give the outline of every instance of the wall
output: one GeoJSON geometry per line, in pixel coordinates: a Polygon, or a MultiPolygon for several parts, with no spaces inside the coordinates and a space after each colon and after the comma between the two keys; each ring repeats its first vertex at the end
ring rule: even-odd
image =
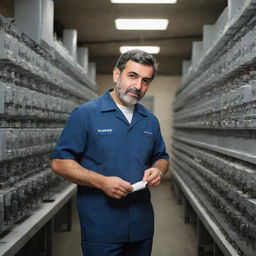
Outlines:
{"type": "MultiPolygon", "coordinates": [[[[156,115],[160,122],[162,133],[164,139],[166,144],[167,151],[170,155],[171,147],[172,123],[173,117],[173,109],[172,105],[175,97],[175,93],[180,83],[181,79],[179,76],[157,76],[150,86],[150,87],[146,95],[154,97],[154,111],[156,115]]],[[[113,87],[112,75],[97,75],[97,82],[99,90],[100,95],[104,93],[108,89],[113,87]]]]}

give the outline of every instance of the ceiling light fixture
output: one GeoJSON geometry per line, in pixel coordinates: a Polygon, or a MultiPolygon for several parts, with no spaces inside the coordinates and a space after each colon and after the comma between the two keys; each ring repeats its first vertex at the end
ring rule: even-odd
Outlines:
{"type": "Polygon", "coordinates": [[[121,30],[166,30],[169,22],[167,19],[115,19],[115,21],[116,29],[121,30]]]}
{"type": "Polygon", "coordinates": [[[119,48],[121,54],[122,54],[130,50],[135,49],[143,50],[144,51],[151,54],[158,54],[160,51],[160,47],[158,46],[123,46],[119,48]]]}
{"type": "Polygon", "coordinates": [[[176,0],[111,0],[112,3],[121,4],[174,4],[178,1],[176,0]]]}

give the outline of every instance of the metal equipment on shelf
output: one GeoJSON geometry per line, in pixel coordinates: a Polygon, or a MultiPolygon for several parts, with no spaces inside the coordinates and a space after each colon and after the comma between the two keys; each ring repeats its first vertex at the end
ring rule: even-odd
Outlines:
{"type": "Polygon", "coordinates": [[[197,42],[193,43],[192,62],[184,62],[182,85],[177,92],[174,105],[175,111],[174,126],[175,130],[173,138],[173,178],[177,191],[182,191],[203,224],[210,234],[219,249],[215,251],[212,246],[212,255],[229,255],[254,256],[256,249],[256,223],[255,219],[256,211],[256,138],[256,46],[255,42],[256,32],[256,0],[239,1],[228,1],[228,5],[214,25],[205,26],[203,32],[203,42],[197,42]],[[211,228],[210,221],[215,227],[211,228]]]}
{"type": "Polygon", "coordinates": [[[52,51],[46,51],[24,34],[20,33],[16,30],[12,19],[0,17],[0,234],[13,227],[14,224],[23,219],[36,213],[36,209],[46,200],[51,199],[53,195],[68,185],[68,182],[53,173],[50,169],[50,154],[69,114],[78,105],[96,96],[96,85],[89,81],[82,68],[71,58],[64,54],[61,55],[61,48],[58,44],[52,51]]]}

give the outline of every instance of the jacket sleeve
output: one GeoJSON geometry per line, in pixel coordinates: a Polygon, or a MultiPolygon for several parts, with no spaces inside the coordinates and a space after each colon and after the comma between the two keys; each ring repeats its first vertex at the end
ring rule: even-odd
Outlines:
{"type": "Polygon", "coordinates": [[[68,159],[77,160],[75,161],[79,162],[84,151],[86,146],[87,136],[87,131],[85,125],[85,121],[79,109],[77,107],[71,114],[68,119],[57,142],[54,150],[52,153],[51,158],[68,159]]]}

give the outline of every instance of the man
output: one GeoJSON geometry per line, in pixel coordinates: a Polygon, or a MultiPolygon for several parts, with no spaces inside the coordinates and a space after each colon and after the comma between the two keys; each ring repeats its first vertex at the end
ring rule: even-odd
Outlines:
{"type": "Polygon", "coordinates": [[[140,256],[147,256],[151,255],[154,220],[153,211],[150,199],[150,193],[148,187],[159,185],[163,175],[168,169],[168,157],[156,117],[140,104],[137,102],[143,97],[155,75],[157,65],[155,60],[151,55],[139,50],[131,50],[120,56],[113,71],[113,79],[116,87],[108,91],[102,96],[80,106],[73,111],[66,124],[60,138],[52,155],[52,170],[78,185],[78,195],[77,202],[81,226],[83,254],[87,256],[115,256],[119,255],[140,256]],[[147,182],[147,188],[134,192],[132,184],[142,181],[142,188],[147,182]]]}

